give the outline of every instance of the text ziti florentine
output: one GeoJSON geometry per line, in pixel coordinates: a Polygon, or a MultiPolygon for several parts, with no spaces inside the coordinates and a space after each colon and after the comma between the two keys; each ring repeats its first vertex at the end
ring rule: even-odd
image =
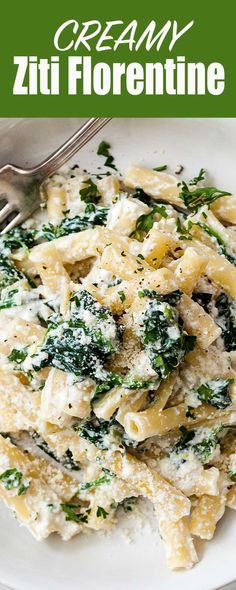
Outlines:
{"type": "Polygon", "coordinates": [[[97,95],[104,96],[109,94],[120,95],[126,92],[130,95],[137,96],[142,94],[149,95],[202,95],[209,94],[217,96],[223,93],[225,86],[225,73],[223,65],[217,61],[208,65],[201,62],[195,63],[191,62],[187,63],[184,56],[178,56],[174,59],[169,57],[163,62],[149,62],[144,65],[138,62],[109,64],[105,62],[94,63],[92,56],[69,56],[67,62],[67,82],[60,83],[60,61],[58,55],[49,59],[32,56],[14,56],[14,63],[17,67],[13,89],[13,95],[58,95],[62,93],[70,95],[97,95]]]}

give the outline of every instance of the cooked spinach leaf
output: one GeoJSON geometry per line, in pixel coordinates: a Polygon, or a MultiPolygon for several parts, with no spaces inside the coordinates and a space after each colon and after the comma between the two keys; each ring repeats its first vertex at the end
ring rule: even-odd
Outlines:
{"type": "Polygon", "coordinates": [[[8,287],[13,284],[19,280],[26,277],[25,276],[25,275],[15,267],[13,262],[2,255],[0,257],[0,292],[7,287],[8,287]]]}
{"type": "Polygon", "coordinates": [[[98,420],[91,420],[84,423],[75,423],[72,428],[83,438],[94,444],[98,448],[104,450],[108,450],[108,446],[104,438],[109,434],[110,428],[110,422],[104,422],[106,421],[101,422],[98,420]]]}
{"type": "Polygon", "coordinates": [[[206,312],[209,313],[209,306],[211,302],[212,298],[212,294],[203,292],[193,292],[192,297],[193,300],[203,307],[206,312]]]}
{"type": "Polygon", "coordinates": [[[216,323],[221,327],[222,331],[222,335],[226,351],[236,350],[236,305],[234,301],[228,296],[222,292],[217,298],[215,304],[219,315],[215,319],[216,323]]]}
{"type": "Polygon", "coordinates": [[[235,381],[232,379],[218,379],[214,380],[210,380],[206,382],[201,384],[197,391],[197,395],[199,399],[203,402],[211,405],[220,409],[225,408],[231,404],[231,400],[228,393],[228,389],[230,384],[235,381]]]}
{"type": "Polygon", "coordinates": [[[71,233],[76,233],[84,230],[90,227],[94,227],[96,225],[105,225],[107,220],[108,208],[106,207],[95,206],[93,203],[88,203],[88,204],[83,215],[77,216],[73,218],[67,218],[63,219],[59,225],[55,227],[51,222],[47,225],[43,225],[38,235],[49,241],[56,239],[65,235],[69,235],[71,233]]]}
{"type": "Polygon", "coordinates": [[[140,328],[140,337],[150,359],[153,368],[161,379],[165,379],[171,371],[175,370],[183,359],[186,353],[193,349],[196,341],[195,336],[189,336],[183,329],[180,322],[177,310],[167,302],[156,299],[149,303],[143,315],[142,324],[140,328]]]}
{"type": "Polygon", "coordinates": [[[31,248],[34,246],[37,235],[37,231],[33,229],[30,229],[19,226],[0,236],[0,250],[1,254],[7,254],[15,250],[23,247],[26,248],[31,248]]]}
{"type": "Polygon", "coordinates": [[[28,354],[28,352],[27,348],[23,348],[21,349],[12,349],[11,353],[8,355],[8,359],[13,362],[20,364],[25,360],[28,354]]]}
{"type": "Polygon", "coordinates": [[[73,429],[82,437],[100,449],[104,450],[108,450],[111,444],[119,447],[123,446],[133,448],[137,447],[140,443],[129,438],[125,432],[123,427],[116,421],[115,417],[113,417],[108,421],[102,420],[92,415],[91,419],[84,422],[77,422],[73,425],[73,429]]]}
{"type": "Polygon", "coordinates": [[[78,471],[80,470],[80,464],[76,461],[73,458],[72,452],[71,452],[69,448],[62,457],[58,458],[48,444],[37,432],[33,432],[31,436],[37,446],[42,450],[49,456],[59,463],[64,467],[69,470],[78,471]]]}
{"type": "Polygon", "coordinates": [[[170,293],[165,295],[161,295],[154,290],[145,288],[143,289],[138,291],[138,295],[140,298],[147,297],[150,299],[158,299],[158,301],[166,302],[175,307],[178,303],[182,294],[180,290],[176,290],[170,293]]]}
{"type": "Polygon", "coordinates": [[[180,439],[173,448],[172,453],[183,455],[180,458],[181,462],[185,462],[188,457],[183,453],[186,451],[192,451],[200,461],[203,464],[207,462],[210,458],[218,443],[219,439],[219,434],[222,429],[222,425],[220,424],[215,426],[212,430],[206,429],[202,429],[202,437],[201,434],[201,430],[188,430],[183,426],[180,427],[181,437],[180,439]]]}
{"type": "Polygon", "coordinates": [[[53,366],[65,371],[73,373],[79,376],[89,376],[94,378],[99,381],[107,380],[108,372],[104,369],[104,364],[110,354],[114,353],[117,349],[119,332],[118,327],[111,313],[108,309],[100,305],[86,290],[72,296],[70,310],[70,320],[64,320],[60,315],[50,316],[50,322],[45,339],[41,347],[32,358],[33,369],[38,370],[46,366],[53,366]]]}
{"type": "Polygon", "coordinates": [[[226,243],[225,243],[223,239],[219,234],[219,233],[214,230],[204,222],[196,222],[198,223],[193,224],[198,226],[202,229],[216,242],[218,246],[218,250],[221,255],[225,256],[226,259],[234,265],[236,266],[236,258],[233,254],[233,253],[228,252],[226,243]]]}

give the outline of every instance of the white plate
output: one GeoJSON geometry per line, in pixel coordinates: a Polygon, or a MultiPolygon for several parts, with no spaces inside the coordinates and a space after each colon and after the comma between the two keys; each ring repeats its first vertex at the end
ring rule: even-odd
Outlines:
{"type": "MultiPolygon", "coordinates": [[[[75,590],[79,589],[86,590],[174,590],[212,590],[236,579],[235,541],[236,529],[236,516],[232,511],[227,513],[219,525],[214,541],[200,546],[199,553],[201,561],[193,570],[187,572],[171,573],[167,570],[162,544],[156,532],[148,525],[137,529],[135,541],[128,545],[119,529],[106,538],[97,534],[78,537],[67,543],[56,536],[38,544],[24,528],[20,528],[5,508],[1,507],[0,546],[0,582],[17,590],[75,590]]],[[[172,172],[179,163],[185,166],[184,175],[187,179],[198,173],[200,167],[205,167],[209,173],[209,182],[219,187],[236,193],[235,155],[236,137],[236,119],[115,119],[75,158],[82,167],[94,172],[102,160],[96,156],[96,147],[102,138],[111,142],[118,167],[123,172],[129,163],[139,163],[153,167],[162,164],[169,164],[172,172]]],[[[81,119],[0,119],[0,165],[8,161],[20,164],[33,164],[45,157],[47,153],[74,131],[80,123],[81,119]]],[[[125,526],[123,518],[120,528],[125,526]]]]}

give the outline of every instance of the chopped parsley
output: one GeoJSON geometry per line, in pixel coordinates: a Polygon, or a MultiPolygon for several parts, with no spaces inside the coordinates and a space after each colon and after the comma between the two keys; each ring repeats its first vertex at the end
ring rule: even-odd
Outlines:
{"type": "Polygon", "coordinates": [[[23,475],[19,470],[15,468],[12,468],[5,471],[0,475],[0,479],[4,485],[5,489],[10,490],[16,489],[17,491],[17,495],[20,496],[26,493],[27,490],[30,484],[31,483],[27,480],[23,480],[23,475]]]}
{"type": "Polygon", "coordinates": [[[161,216],[167,218],[166,207],[163,205],[159,205],[155,204],[150,212],[146,214],[141,214],[143,215],[139,216],[136,222],[135,230],[132,232],[130,237],[132,237],[140,241],[144,238],[144,234],[149,232],[153,226],[154,222],[154,218],[155,214],[159,213],[161,216]]]}
{"type": "Polygon", "coordinates": [[[99,506],[97,508],[96,515],[97,517],[101,517],[105,520],[108,515],[109,514],[103,507],[99,506]]]}
{"type": "Polygon", "coordinates": [[[161,165],[163,166],[158,166],[152,169],[155,171],[160,172],[167,170],[165,169],[167,169],[167,165],[161,165]]]}
{"type": "Polygon", "coordinates": [[[87,203],[97,203],[100,199],[100,195],[97,186],[92,180],[93,179],[89,179],[83,182],[83,184],[87,185],[79,191],[80,196],[82,201],[84,201],[87,203]]]}
{"type": "Polygon", "coordinates": [[[192,240],[192,236],[190,232],[192,225],[191,221],[188,222],[188,226],[187,228],[182,225],[180,220],[178,217],[176,221],[177,230],[179,237],[180,240],[187,240],[191,241],[192,240]]]}
{"type": "Polygon", "coordinates": [[[13,362],[20,364],[25,360],[28,354],[27,348],[24,348],[20,349],[12,349],[11,353],[8,355],[8,359],[13,362]]]}
{"type": "Polygon", "coordinates": [[[118,294],[120,299],[122,303],[125,301],[126,297],[124,291],[118,291],[118,294]]]}
{"type": "Polygon", "coordinates": [[[117,170],[117,169],[114,163],[114,158],[110,153],[110,144],[104,141],[103,141],[98,145],[97,155],[101,155],[105,157],[106,159],[104,165],[104,166],[117,170]]]}
{"type": "Polygon", "coordinates": [[[66,514],[66,521],[73,521],[79,523],[87,523],[88,521],[88,517],[90,513],[90,509],[85,510],[84,512],[80,512],[81,506],[80,504],[68,503],[62,503],[61,506],[62,511],[66,514]]]}
{"type": "Polygon", "coordinates": [[[87,482],[80,484],[80,490],[83,490],[81,491],[92,489],[104,484],[110,484],[111,482],[111,477],[107,476],[109,475],[105,475],[103,476],[90,482],[87,482]]]}
{"type": "Polygon", "coordinates": [[[188,184],[191,186],[194,185],[198,184],[198,183],[203,181],[205,178],[206,171],[202,168],[201,168],[197,176],[190,180],[188,184]]]}
{"type": "Polygon", "coordinates": [[[210,206],[214,201],[223,196],[232,195],[229,192],[220,190],[214,187],[199,187],[192,191],[190,191],[186,183],[182,181],[179,196],[183,201],[185,205],[190,211],[195,213],[200,208],[204,205],[210,206]]]}

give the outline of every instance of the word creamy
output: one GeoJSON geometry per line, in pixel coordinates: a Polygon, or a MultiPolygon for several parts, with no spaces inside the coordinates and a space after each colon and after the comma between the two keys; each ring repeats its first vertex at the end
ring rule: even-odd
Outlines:
{"type": "Polygon", "coordinates": [[[166,39],[169,45],[169,51],[171,51],[177,42],[194,24],[193,20],[188,23],[183,27],[179,26],[176,20],[173,21],[169,20],[162,26],[158,29],[157,21],[151,20],[144,30],[140,31],[140,26],[137,20],[133,20],[125,26],[123,20],[107,21],[104,26],[99,20],[93,20],[80,23],[73,19],[63,23],[57,30],[54,37],[54,45],[57,51],[70,51],[72,48],[75,52],[81,47],[86,48],[87,51],[91,51],[92,46],[97,51],[117,50],[121,46],[126,45],[130,51],[138,51],[142,46],[148,51],[154,47],[158,52],[166,39]],[[92,40],[96,40],[95,46],[91,44],[92,40]]]}
{"type": "Polygon", "coordinates": [[[184,56],[179,56],[175,59],[169,58],[162,62],[148,62],[143,65],[139,62],[123,63],[117,62],[110,64],[104,62],[94,63],[92,56],[68,56],[68,63],[67,89],[60,87],[60,64],[58,55],[49,59],[23,56],[15,56],[14,63],[17,69],[13,90],[14,95],[57,95],[64,91],[70,95],[98,95],[102,96],[110,94],[120,95],[124,92],[134,96],[143,94],[148,95],[203,95],[207,93],[217,96],[223,93],[225,86],[225,73],[223,65],[217,62],[210,63],[208,66],[201,62],[195,63],[186,61],[184,56]]]}

